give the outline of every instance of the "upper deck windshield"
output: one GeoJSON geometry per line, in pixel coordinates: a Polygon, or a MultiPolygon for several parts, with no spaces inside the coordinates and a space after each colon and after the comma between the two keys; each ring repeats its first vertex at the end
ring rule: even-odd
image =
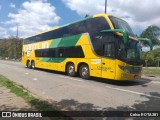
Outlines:
{"type": "Polygon", "coordinates": [[[133,32],[128,23],[118,18],[111,16],[109,16],[110,20],[111,20],[113,25],[115,29],[122,29],[128,32],[129,36],[135,37],[135,36],[133,32]]]}

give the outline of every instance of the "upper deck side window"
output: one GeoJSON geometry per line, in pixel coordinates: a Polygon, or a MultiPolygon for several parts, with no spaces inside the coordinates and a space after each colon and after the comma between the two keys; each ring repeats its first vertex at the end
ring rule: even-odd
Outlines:
{"type": "Polygon", "coordinates": [[[32,43],[37,42],[48,40],[59,38],[75,35],[84,33],[88,32],[90,35],[91,36],[92,36],[97,33],[101,31],[101,30],[110,29],[110,28],[105,18],[103,17],[98,17],[94,18],[91,18],[86,20],[71,24],[67,26],[61,27],[61,28],[46,32],[32,37],[30,37],[24,40],[24,44],[28,44],[32,43]]]}

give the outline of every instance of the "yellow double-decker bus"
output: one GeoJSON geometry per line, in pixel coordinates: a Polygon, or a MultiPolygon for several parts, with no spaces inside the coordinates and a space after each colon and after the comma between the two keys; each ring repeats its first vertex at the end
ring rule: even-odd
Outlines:
{"type": "MultiPolygon", "coordinates": [[[[23,65],[33,69],[35,68],[39,68],[52,70],[66,72],[68,75],[73,77],[77,74],[79,74],[81,78],[85,79],[89,79],[91,76],[109,79],[116,80],[131,80],[136,79],[141,77],[142,62],[141,59],[141,47],[139,41],[142,40],[147,40],[145,39],[140,39],[136,38],[127,22],[119,18],[106,14],[96,14],[96,15],[88,17],[82,20],[57,28],[35,35],[25,38],[23,43],[22,58],[22,63],[23,65]]],[[[148,39],[150,46],[151,48],[151,43],[148,39]]]]}

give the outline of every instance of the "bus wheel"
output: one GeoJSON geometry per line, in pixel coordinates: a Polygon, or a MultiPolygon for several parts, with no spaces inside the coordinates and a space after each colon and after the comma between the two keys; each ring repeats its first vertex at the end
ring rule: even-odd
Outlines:
{"type": "Polygon", "coordinates": [[[74,77],[76,75],[75,68],[74,64],[73,63],[69,63],[67,66],[67,72],[68,76],[74,77]]]}
{"type": "Polygon", "coordinates": [[[35,69],[35,62],[33,60],[31,63],[31,69],[35,69]]]}
{"type": "Polygon", "coordinates": [[[29,59],[26,64],[27,68],[30,68],[31,67],[29,59]]]}
{"type": "Polygon", "coordinates": [[[80,66],[79,74],[82,79],[90,79],[89,69],[88,65],[84,65],[86,64],[80,66]]]}

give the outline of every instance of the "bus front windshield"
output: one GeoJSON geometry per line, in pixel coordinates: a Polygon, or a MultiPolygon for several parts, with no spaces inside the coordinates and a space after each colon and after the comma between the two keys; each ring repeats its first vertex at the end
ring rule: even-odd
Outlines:
{"type": "Polygon", "coordinates": [[[120,42],[119,40],[119,55],[118,55],[120,59],[125,61],[132,62],[140,62],[141,60],[141,46],[139,42],[134,40],[129,40],[128,44],[126,45],[123,44],[125,43],[121,40],[120,42]]]}
{"type": "Polygon", "coordinates": [[[115,29],[122,29],[128,32],[129,36],[135,37],[134,33],[133,32],[128,23],[118,18],[111,16],[109,16],[110,19],[115,29]]]}
{"type": "MultiPolygon", "coordinates": [[[[135,40],[130,39],[126,45],[124,43],[122,39],[120,40],[119,41],[119,51],[118,55],[120,59],[125,61],[129,63],[141,63],[141,46],[139,42],[135,40]]],[[[122,29],[126,31],[128,31],[126,32],[130,35],[129,36],[135,37],[134,33],[133,32],[128,23],[118,18],[111,16],[109,17],[115,29],[122,29]]]]}

